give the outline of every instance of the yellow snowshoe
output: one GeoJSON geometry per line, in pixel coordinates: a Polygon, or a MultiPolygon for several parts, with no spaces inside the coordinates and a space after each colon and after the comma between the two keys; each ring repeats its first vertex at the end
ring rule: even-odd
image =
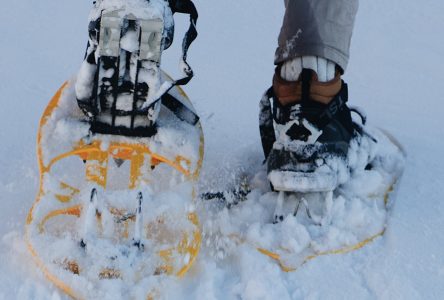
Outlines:
{"type": "MultiPolygon", "coordinates": [[[[90,36],[86,57],[77,78],[64,83],[49,103],[40,121],[37,144],[40,181],[38,194],[26,220],[26,241],[33,258],[46,277],[67,294],[76,299],[102,299],[112,297],[131,299],[153,298],[161,292],[161,287],[171,278],[183,276],[191,267],[199,253],[201,238],[198,217],[194,210],[195,191],[194,184],[198,178],[203,159],[204,141],[199,119],[189,99],[179,85],[186,84],[193,75],[186,61],[186,50],[195,36],[195,19],[190,28],[182,59],[186,78],[174,81],[160,69],[160,56],[171,28],[172,11],[164,0],[144,2],[129,1],[117,7],[115,1],[95,1],[91,15],[90,36]]],[[[188,12],[196,12],[193,5],[188,12]]]]}

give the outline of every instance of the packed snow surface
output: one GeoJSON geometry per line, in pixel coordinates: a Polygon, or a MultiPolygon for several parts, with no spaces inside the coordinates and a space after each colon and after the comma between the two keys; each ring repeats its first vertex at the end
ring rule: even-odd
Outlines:
{"type": "MultiPolygon", "coordinates": [[[[444,163],[441,157],[444,146],[440,112],[443,108],[441,94],[436,83],[442,80],[444,42],[439,37],[444,24],[442,14],[444,3],[434,0],[421,4],[413,0],[377,1],[361,2],[352,44],[350,65],[344,77],[349,84],[351,104],[363,107],[368,115],[370,125],[386,129],[398,139],[407,153],[406,168],[388,215],[386,234],[364,248],[348,254],[322,256],[303,265],[296,272],[284,273],[273,260],[260,253],[249,243],[219,243],[219,247],[210,247],[216,239],[220,223],[231,225],[223,228],[228,233],[242,231],[241,225],[248,225],[245,235],[250,241],[273,240],[261,222],[272,214],[268,207],[275,197],[264,190],[256,189],[247,200],[229,211],[224,209],[214,211],[213,227],[206,226],[210,238],[192,269],[183,279],[160,282],[158,288],[167,292],[163,296],[172,299],[438,299],[444,298],[444,234],[444,206],[441,187],[444,176],[444,163]]],[[[38,185],[38,173],[34,149],[39,117],[59,85],[78,71],[86,42],[88,16],[91,3],[25,0],[3,2],[0,18],[4,44],[0,51],[0,139],[0,192],[2,203],[0,234],[0,299],[68,299],[59,290],[45,280],[30,258],[23,239],[25,217],[34,200],[38,185]]],[[[189,59],[197,75],[186,89],[201,117],[206,139],[206,153],[200,191],[227,189],[236,179],[237,174],[260,174],[262,156],[257,127],[258,102],[263,91],[269,86],[273,70],[273,56],[283,12],[283,2],[255,2],[253,10],[250,2],[205,1],[195,0],[200,13],[198,25],[200,35],[189,51],[189,59]]],[[[302,213],[298,219],[287,218],[282,224],[281,239],[296,251],[303,249],[316,233],[299,226],[307,221],[302,213]]],[[[378,218],[378,206],[363,206],[362,202],[333,201],[331,208],[339,217],[332,222],[361,225],[364,219],[358,213],[368,210],[375,211],[376,223],[381,223],[384,217],[378,218]]],[[[176,45],[164,54],[162,66],[169,71],[177,69],[181,43],[176,40],[176,45]]],[[[188,22],[188,17],[178,18],[176,37],[181,37],[188,22]]],[[[334,243],[347,238],[332,231],[327,237],[334,243]]],[[[359,181],[351,188],[364,190],[370,186],[359,181]]],[[[266,179],[259,175],[254,181],[262,187],[266,179]]],[[[370,183],[380,180],[376,175],[370,183]]]]}

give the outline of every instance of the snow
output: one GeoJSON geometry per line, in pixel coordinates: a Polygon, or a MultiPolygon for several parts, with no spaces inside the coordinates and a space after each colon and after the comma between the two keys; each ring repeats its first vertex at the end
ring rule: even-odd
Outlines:
{"type": "MultiPolygon", "coordinates": [[[[166,298],[213,299],[338,299],[438,299],[444,297],[444,234],[444,205],[441,186],[444,176],[444,161],[440,159],[444,145],[439,113],[443,106],[438,84],[442,78],[444,43],[439,37],[444,24],[442,16],[444,5],[441,1],[433,0],[423,4],[411,0],[377,1],[361,2],[351,49],[352,56],[345,79],[349,83],[351,104],[365,108],[371,125],[387,129],[400,141],[407,153],[406,168],[390,212],[386,234],[369,245],[350,254],[323,256],[311,261],[292,273],[283,273],[277,264],[248,245],[231,245],[236,254],[216,256],[207,249],[201,253],[192,270],[182,279],[159,283],[159,288],[164,287],[166,298]]],[[[62,82],[74,75],[80,67],[87,36],[87,22],[91,2],[27,1],[5,1],[0,12],[3,45],[0,51],[0,140],[0,195],[2,204],[0,234],[0,299],[68,299],[46,281],[30,259],[23,240],[25,217],[33,202],[38,185],[38,175],[34,149],[39,118],[48,101],[62,82]]],[[[273,68],[272,62],[283,11],[283,3],[257,1],[253,10],[248,2],[207,1],[195,0],[201,16],[198,22],[199,38],[190,48],[189,61],[197,75],[186,89],[202,119],[206,140],[206,155],[200,188],[204,190],[229,186],[238,173],[253,173],[260,168],[262,156],[257,126],[258,102],[262,93],[270,85],[273,68]]],[[[178,18],[175,46],[162,57],[162,64],[167,71],[175,71],[180,60],[180,40],[188,23],[188,17],[178,18]]],[[[290,243],[293,248],[302,247],[306,241],[302,228],[297,227],[298,233],[290,243]]],[[[255,205],[249,216],[251,220],[270,213],[255,205]]],[[[356,217],[343,222],[358,224],[363,218],[356,217]]],[[[248,233],[253,238],[260,228],[252,227],[248,233]]],[[[353,211],[362,211],[358,203],[347,208],[353,211]]],[[[230,250],[230,241],[221,241],[226,251],[230,250]]],[[[249,197],[260,198],[263,192],[256,191],[249,197]]],[[[337,201],[332,209],[341,211],[341,202],[337,201]]],[[[254,178],[259,184],[264,178],[254,178]]],[[[233,218],[227,211],[225,218],[233,218]]],[[[328,238],[336,239],[333,232],[328,238]]],[[[226,228],[227,232],[237,228],[226,228]]]]}

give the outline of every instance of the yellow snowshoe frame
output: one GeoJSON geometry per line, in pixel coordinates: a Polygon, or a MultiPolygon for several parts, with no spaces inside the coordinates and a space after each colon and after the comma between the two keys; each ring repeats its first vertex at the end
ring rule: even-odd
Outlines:
{"type": "MultiPolygon", "coordinates": [[[[86,162],[86,171],[85,178],[90,182],[106,190],[107,178],[107,166],[109,158],[130,161],[129,189],[136,189],[141,182],[142,168],[147,165],[143,162],[148,155],[151,159],[151,166],[162,164],[168,165],[184,175],[185,181],[194,182],[198,179],[203,160],[204,144],[202,129],[200,123],[196,125],[200,133],[199,158],[193,170],[190,160],[182,156],[178,155],[172,160],[151,151],[147,145],[116,142],[111,143],[105,148],[98,140],[88,144],[81,141],[70,151],[59,155],[53,158],[46,164],[44,163],[42,141],[43,134],[42,129],[50,119],[53,113],[58,107],[64,91],[70,86],[70,82],[65,82],[52,99],[45,110],[40,121],[37,143],[37,149],[40,178],[39,190],[35,201],[27,217],[25,235],[27,246],[33,258],[48,280],[53,283],[64,292],[74,298],[79,299],[78,295],[71,286],[52,273],[39,254],[32,242],[30,234],[32,226],[37,226],[38,232],[43,233],[45,229],[45,224],[54,217],[66,215],[80,217],[84,206],[80,204],[69,206],[71,200],[80,193],[79,189],[64,182],[60,181],[60,187],[65,193],[55,194],[55,198],[67,207],[51,211],[42,218],[36,220],[35,213],[37,207],[45,196],[44,181],[45,175],[51,172],[52,166],[57,162],[69,157],[76,156],[86,162]]],[[[162,274],[174,275],[180,278],[188,271],[195,261],[200,249],[201,241],[201,235],[197,213],[191,212],[187,217],[190,223],[194,225],[194,229],[191,235],[184,233],[181,239],[174,248],[164,249],[156,253],[161,257],[163,264],[158,271],[162,274]],[[173,252],[188,256],[189,260],[178,269],[173,267],[173,252]]],[[[104,270],[100,273],[101,278],[119,278],[119,270],[104,270]]],[[[65,267],[75,275],[82,271],[75,261],[69,261],[65,267]]],[[[191,104],[183,90],[177,87],[179,94],[191,104]]],[[[151,293],[147,298],[153,298],[151,293]]]]}
{"type": "MultiPolygon", "coordinates": [[[[287,272],[293,272],[297,270],[301,266],[313,259],[323,256],[329,255],[346,254],[353,251],[358,250],[373,242],[376,239],[384,235],[386,231],[385,226],[381,231],[355,244],[341,248],[334,249],[320,252],[316,252],[307,256],[303,258],[302,263],[298,266],[290,266],[285,263],[282,258],[280,254],[277,253],[277,251],[273,251],[265,249],[266,248],[257,247],[257,250],[262,254],[267,256],[278,263],[282,271],[287,272]]],[[[387,189],[384,195],[384,204],[387,210],[388,203],[389,205],[390,194],[394,189],[396,182],[395,182],[387,189]]],[[[285,248],[280,250],[285,251],[285,248]]]]}

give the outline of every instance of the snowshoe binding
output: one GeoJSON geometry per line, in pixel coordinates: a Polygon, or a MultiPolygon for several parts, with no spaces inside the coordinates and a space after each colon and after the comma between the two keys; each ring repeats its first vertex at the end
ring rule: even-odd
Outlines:
{"type": "Polygon", "coordinates": [[[188,82],[193,74],[186,61],[187,48],[196,36],[195,26],[197,13],[190,0],[180,11],[191,14],[191,23],[184,42],[183,62],[185,77],[174,81],[160,69],[161,52],[171,44],[174,7],[169,7],[168,2],[161,0],[143,1],[135,0],[119,2],[102,0],[94,2],[89,29],[90,36],[85,59],[77,78],[65,82],[49,103],[40,121],[37,144],[40,175],[40,185],[36,200],[28,215],[26,226],[26,239],[30,252],[47,279],[73,298],[80,299],[119,297],[129,299],[146,299],[161,294],[160,287],[170,278],[183,276],[191,267],[200,249],[201,239],[198,217],[194,210],[194,184],[198,178],[203,158],[203,134],[199,119],[189,99],[179,86],[188,82]]]}
{"type": "Polygon", "coordinates": [[[357,136],[359,128],[352,120],[350,110],[346,104],[348,96],[347,86],[343,81],[339,91],[327,105],[310,99],[310,84],[313,75],[311,69],[304,69],[301,74],[301,84],[302,94],[301,101],[295,104],[282,105],[275,94],[273,88],[268,91],[261,102],[261,122],[260,126],[265,155],[267,160],[268,176],[273,188],[278,191],[297,192],[323,192],[332,191],[339,185],[340,167],[346,168],[345,163],[351,139],[357,136]],[[273,108],[269,105],[272,100],[273,108]]]}
{"type": "Polygon", "coordinates": [[[223,211],[212,216],[205,236],[211,236],[223,248],[225,237],[229,237],[228,250],[235,249],[232,243],[246,243],[255,247],[258,251],[276,261],[284,271],[292,271],[308,261],[323,255],[346,253],[361,248],[384,234],[390,209],[394,200],[394,191],[401,177],[403,170],[405,154],[399,143],[389,133],[366,126],[366,117],[356,109],[347,107],[347,86],[343,81],[339,91],[328,104],[317,103],[309,99],[310,84],[312,71],[304,69],[301,78],[302,101],[294,105],[282,105],[278,100],[273,88],[268,89],[261,101],[259,121],[268,179],[271,183],[273,192],[262,194],[258,191],[264,187],[250,185],[251,193],[244,198],[250,199],[231,207],[229,219],[223,211]],[[361,124],[352,120],[351,114],[355,110],[361,118],[361,124]]]}

